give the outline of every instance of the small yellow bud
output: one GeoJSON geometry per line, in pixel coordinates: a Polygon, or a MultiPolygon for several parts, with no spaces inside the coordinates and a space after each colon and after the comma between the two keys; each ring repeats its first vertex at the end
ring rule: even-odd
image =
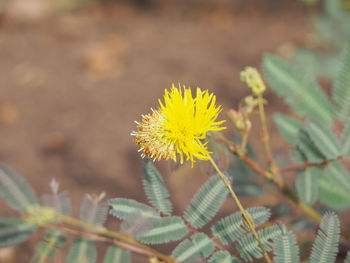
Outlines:
{"type": "Polygon", "coordinates": [[[56,214],[54,209],[50,207],[39,206],[35,205],[36,206],[31,206],[27,208],[26,213],[24,219],[27,223],[40,226],[50,222],[54,220],[56,216],[56,214]]]}
{"type": "Polygon", "coordinates": [[[229,110],[227,114],[231,121],[232,121],[239,132],[245,132],[251,128],[251,123],[249,119],[247,119],[245,115],[240,111],[236,111],[232,109],[230,110],[229,110]]]}
{"type": "Polygon", "coordinates": [[[254,109],[258,104],[259,103],[258,99],[257,99],[252,96],[247,96],[244,100],[244,111],[248,114],[252,113],[254,109]]]}
{"type": "Polygon", "coordinates": [[[257,69],[252,67],[246,67],[245,70],[240,73],[241,81],[247,84],[248,87],[252,89],[254,95],[259,95],[263,93],[266,89],[266,87],[257,69]]]}

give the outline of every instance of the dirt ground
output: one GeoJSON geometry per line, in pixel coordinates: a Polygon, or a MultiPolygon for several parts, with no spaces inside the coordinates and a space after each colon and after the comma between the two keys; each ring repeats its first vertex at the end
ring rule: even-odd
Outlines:
{"type": "MultiPolygon", "coordinates": [[[[141,114],[148,113],[151,107],[156,107],[157,100],[172,83],[179,83],[210,90],[216,93],[219,103],[224,105],[224,109],[235,107],[241,98],[248,93],[239,80],[239,72],[247,65],[259,66],[263,52],[276,52],[287,43],[297,43],[303,41],[308,27],[304,9],[294,1],[277,1],[285,3],[276,5],[268,1],[260,1],[268,4],[253,5],[253,1],[246,1],[250,4],[236,4],[234,8],[199,6],[166,6],[150,9],[137,8],[122,4],[109,5],[101,8],[94,6],[71,12],[56,14],[42,20],[29,23],[17,22],[10,18],[4,18],[0,27],[0,139],[0,161],[13,168],[26,177],[39,195],[47,192],[50,179],[55,177],[61,184],[61,188],[69,190],[77,214],[79,204],[85,193],[99,193],[105,190],[107,198],[124,197],[145,200],[140,188],[141,161],[130,133],[135,127],[134,120],[139,120],[141,114]]],[[[195,168],[185,167],[171,176],[166,177],[179,213],[181,212],[199,184],[207,178],[207,174],[203,173],[203,164],[195,168]]],[[[285,106],[270,93],[268,113],[285,106]]],[[[1,217],[13,215],[12,211],[1,203],[1,217]]],[[[160,166],[165,175],[170,173],[170,166],[161,162],[160,166]]],[[[280,139],[274,139],[275,149],[282,145],[280,139]]],[[[12,262],[28,262],[19,256],[12,262]]],[[[257,142],[261,139],[257,133],[252,140],[257,142]]]]}

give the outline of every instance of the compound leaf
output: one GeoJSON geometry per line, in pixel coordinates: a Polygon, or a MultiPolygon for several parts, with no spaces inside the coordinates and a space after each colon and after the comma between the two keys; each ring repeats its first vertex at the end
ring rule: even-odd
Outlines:
{"type": "MultiPolygon", "coordinates": [[[[342,63],[332,91],[332,97],[335,103],[335,113],[339,119],[345,121],[350,119],[350,45],[347,45],[343,53],[342,58],[342,63]]],[[[328,2],[334,2],[332,1],[325,1],[328,2]]]]}
{"type": "Polygon", "coordinates": [[[198,259],[204,259],[208,257],[214,250],[215,247],[213,241],[206,235],[202,233],[197,233],[191,236],[191,240],[187,239],[181,242],[174,250],[172,254],[172,257],[183,263],[188,262],[191,260],[198,259]]]}
{"type": "Polygon", "coordinates": [[[296,188],[299,199],[303,202],[309,205],[312,205],[318,200],[319,196],[319,186],[318,182],[321,176],[322,170],[316,167],[311,167],[309,168],[303,172],[298,174],[296,181],[296,188]]]}
{"type": "Polygon", "coordinates": [[[142,177],[143,187],[146,195],[149,201],[157,210],[159,212],[165,215],[171,215],[172,211],[172,204],[169,199],[170,194],[166,186],[162,177],[159,172],[151,161],[146,161],[144,165],[144,171],[145,175],[142,177]]]}
{"type": "Polygon", "coordinates": [[[198,190],[188,206],[186,210],[184,215],[184,219],[192,225],[195,229],[202,227],[212,219],[220,208],[227,196],[228,192],[226,186],[218,176],[214,175],[198,190]]]}
{"type": "Polygon", "coordinates": [[[160,244],[179,240],[183,237],[188,233],[188,229],[181,218],[176,216],[161,218],[155,221],[153,228],[149,231],[143,234],[141,238],[140,237],[140,242],[147,244],[160,244]]]}
{"type": "Polygon", "coordinates": [[[144,218],[155,217],[159,217],[159,214],[151,207],[131,199],[119,198],[116,198],[108,200],[108,203],[111,207],[110,214],[122,220],[124,220],[133,215],[137,214],[144,218]]]}
{"type": "Polygon", "coordinates": [[[19,243],[24,241],[30,237],[36,230],[35,226],[27,223],[23,220],[18,218],[1,218],[0,221],[0,247],[11,246],[19,243]]]}
{"type": "Polygon", "coordinates": [[[287,231],[283,231],[282,235],[278,235],[274,240],[273,246],[273,250],[275,255],[274,260],[275,263],[299,263],[300,261],[299,252],[299,248],[298,248],[295,236],[291,231],[285,232],[287,231]]]}
{"type": "MultiPolygon", "coordinates": [[[[242,219],[242,212],[237,212],[223,218],[217,222],[213,224],[211,229],[214,236],[215,236],[225,245],[232,243],[238,239],[247,232],[247,228],[245,224],[242,219]]],[[[263,207],[253,207],[247,209],[248,212],[253,219],[256,226],[260,225],[267,221],[271,215],[270,209],[263,207]]]]}
{"type": "Polygon", "coordinates": [[[296,119],[284,114],[276,113],[274,115],[273,113],[273,118],[276,124],[279,131],[283,137],[286,141],[293,145],[297,143],[298,137],[298,131],[304,126],[301,122],[296,119]]]}
{"type": "MultiPolygon", "coordinates": [[[[254,259],[252,258],[256,258],[258,259],[262,257],[262,253],[260,249],[256,240],[251,233],[249,233],[241,238],[238,243],[237,247],[236,247],[240,254],[243,259],[250,262],[254,259]]],[[[271,240],[282,234],[282,231],[280,226],[271,226],[263,229],[257,232],[264,247],[266,251],[270,252],[272,248],[272,244],[271,240]]]]}
{"type": "Polygon", "coordinates": [[[131,263],[131,257],[130,252],[124,249],[112,245],[108,247],[103,263],[131,263]]]}
{"type": "Polygon", "coordinates": [[[318,231],[316,239],[313,245],[311,254],[310,259],[310,263],[331,263],[335,261],[338,250],[338,245],[340,234],[340,223],[338,218],[336,214],[331,212],[327,212],[323,217],[320,225],[320,229],[318,231]]]}
{"type": "Polygon", "coordinates": [[[263,72],[272,89],[279,95],[284,97],[285,101],[290,105],[294,112],[301,115],[316,118],[324,121],[330,125],[332,121],[332,106],[324,92],[321,89],[315,80],[305,75],[300,71],[292,66],[286,61],[273,55],[265,55],[263,61],[263,72]]]}
{"type": "Polygon", "coordinates": [[[97,258],[97,250],[95,245],[92,240],[87,239],[78,237],[80,238],[75,239],[73,244],[69,251],[67,259],[67,263],[92,263],[96,262],[97,258]]]}
{"type": "Polygon", "coordinates": [[[8,205],[20,212],[25,212],[26,208],[34,205],[38,204],[37,199],[31,187],[24,178],[6,166],[0,165],[0,195],[5,201],[8,205]]]}

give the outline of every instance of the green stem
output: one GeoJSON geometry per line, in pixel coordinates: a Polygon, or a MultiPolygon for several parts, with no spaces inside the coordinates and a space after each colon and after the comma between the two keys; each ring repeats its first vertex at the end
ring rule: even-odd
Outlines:
{"type": "Polygon", "coordinates": [[[272,262],[263,245],[261,240],[258,235],[254,227],[254,224],[250,215],[245,209],[241,203],[238,197],[232,188],[230,180],[223,174],[211,156],[208,156],[211,163],[221,179],[224,183],[228,190],[238,207],[242,214],[242,216],[247,225],[251,231],[255,239],[257,240],[259,248],[260,248],[265,259],[267,263],[272,263],[272,262]]]}
{"type": "Polygon", "coordinates": [[[268,160],[270,165],[273,164],[272,152],[270,146],[270,140],[267,125],[266,116],[264,106],[264,100],[262,95],[261,92],[258,96],[258,100],[259,114],[262,127],[263,136],[262,138],[267,156],[268,160]]]}

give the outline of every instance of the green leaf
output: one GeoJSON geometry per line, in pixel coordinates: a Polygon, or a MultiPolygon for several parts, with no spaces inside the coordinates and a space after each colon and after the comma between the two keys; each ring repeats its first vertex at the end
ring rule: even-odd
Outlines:
{"type": "Polygon", "coordinates": [[[290,152],[290,157],[293,162],[298,164],[305,163],[307,160],[307,158],[303,151],[298,146],[290,152]]]}
{"type": "Polygon", "coordinates": [[[25,212],[26,208],[34,205],[39,204],[33,190],[23,177],[19,175],[15,172],[6,166],[0,165],[0,195],[5,201],[8,205],[20,212],[25,212]]]}
{"type": "Polygon", "coordinates": [[[143,185],[145,193],[149,201],[152,205],[154,207],[161,213],[165,215],[171,215],[172,211],[172,204],[169,199],[170,194],[166,186],[162,177],[159,172],[154,165],[152,161],[146,161],[144,165],[144,171],[145,175],[142,178],[143,185]]]}
{"type": "Polygon", "coordinates": [[[341,152],[343,155],[350,156],[350,121],[348,121],[347,124],[344,129],[342,133],[340,141],[341,147],[341,152]]]}
{"type": "Polygon", "coordinates": [[[332,107],[327,97],[314,79],[310,78],[292,66],[286,61],[275,56],[271,55],[265,55],[263,61],[263,67],[264,75],[268,81],[271,87],[278,95],[283,96],[286,102],[290,105],[294,112],[303,116],[313,117],[326,122],[327,124],[331,124],[332,120],[332,107]]]}
{"type": "Polygon", "coordinates": [[[288,116],[288,115],[278,113],[274,113],[276,114],[273,114],[273,118],[276,124],[279,131],[283,137],[286,141],[293,145],[297,143],[298,139],[298,131],[304,126],[301,122],[294,118],[288,116]]]}
{"type": "MultiPolygon", "coordinates": [[[[217,222],[213,224],[211,229],[214,236],[215,236],[220,240],[222,244],[227,245],[234,242],[247,232],[247,228],[245,224],[242,220],[242,212],[237,212],[223,218],[217,222]]],[[[262,224],[268,220],[271,215],[270,209],[263,207],[254,207],[246,209],[254,220],[254,225],[258,226],[262,224]]]]}
{"type": "Polygon", "coordinates": [[[131,257],[130,252],[121,248],[112,245],[108,247],[103,263],[131,263],[131,257]]]}
{"type": "Polygon", "coordinates": [[[341,160],[335,160],[337,161],[333,161],[327,165],[324,169],[324,179],[325,179],[330,183],[334,184],[335,185],[340,189],[342,189],[345,193],[349,193],[350,191],[350,178],[349,173],[346,169],[343,164],[341,160]]]}
{"type": "Polygon", "coordinates": [[[47,258],[55,258],[56,256],[56,248],[60,248],[64,245],[66,241],[66,237],[65,233],[55,229],[49,229],[44,235],[44,241],[42,241],[38,243],[36,248],[36,252],[32,260],[31,259],[31,263],[42,263],[47,262],[47,258]]]}
{"type": "Polygon", "coordinates": [[[341,211],[350,207],[350,201],[349,194],[344,192],[345,191],[339,191],[339,188],[336,186],[323,179],[320,179],[319,184],[319,198],[321,203],[332,209],[339,211],[341,211]]]}
{"type": "Polygon", "coordinates": [[[0,247],[11,246],[19,243],[24,241],[30,237],[36,230],[36,227],[32,225],[27,223],[23,220],[18,218],[0,218],[0,247]]]}
{"type": "Polygon", "coordinates": [[[338,246],[340,234],[340,223],[338,218],[336,214],[332,213],[326,213],[323,217],[320,225],[320,229],[318,231],[316,239],[313,245],[311,254],[310,259],[310,263],[331,263],[335,261],[338,250],[338,246]]]}
{"type": "Polygon", "coordinates": [[[346,259],[345,257],[344,263],[350,263],[350,252],[347,252],[346,259]]]}
{"type": "Polygon", "coordinates": [[[72,246],[69,251],[66,263],[92,263],[96,262],[97,258],[97,252],[95,244],[90,240],[83,238],[76,238],[72,246]]]}
{"type": "MultiPolygon", "coordinates": [[[[249,261],[249,262],[253,260],[253,258],[257,258],[258,259],[262,257],[262,253],[260,249],[256,240],[251,233],[249,233],[239,240],[237,247],[236,247],[239,252],[241,256],[245,261],[249,261]]],[[[257,232],[264,247],[266,251],[270,252],[272,248],[272,244],[271,240],[272,240],[283,233],[282,232],[280,226],[272,226],[262,229],[257,232]]]]}
{"type": "Polygon", "coordinates": [[[320,201],[324,204],[333,209],[337,210],[341,210],[350,207],[350,199],[348,194],[350,190],[350,177],[348,172],[341,161],[337,160],[330,163],[323,169],[323,175],[319,178],[320,190],[320,201]]]}
{"type": "Polygon", "coordinates": [[[208,257],[214,250],[215,246],[212,240],[208,238],[208,236],[202,233],[197,233],[191,236],[191,240],[187,239],[183,241],[176,247],[172,253],[172,257],[183,263],[188,262],[191,260],[198,259],[204,259],[208,257]]]}
{"type": "Polygon", "coordinates": [[[108,206],[106,202],[100,202],[95,198],[90,195],[87,194],[84,198],[80,208],[80,219],[90,224],[99,225],[103,225],[106,220],[108,210],[108,206]]]}
{"type": "Polygon", "coordinates": [[[300,261],[299,252],[299,248],[298,248],[295,236],[292,232],[288,231],[290,232],[283,231],[282,235],[278,235],[278,236],[274,238],[273,249],[275,255],[274,260],[275,263],[299,263],[300,261]]]}
{"type": "Polygon", "coordinates": [[[320,163],[326,160],[326,158],[320,151],[314,143],[307,132],[304,130],[300,130],[298,135],[299,139],[297,147],[301,151],[308,161],[315,163],[320,163]]]}
{"type": "Polygon", "coordinates": [[[159,214],[151,207],[131,199],[119,198],[116,198],[108,200],[108,203],[111,207],[110,214],[111,214],[116,217],[123,220],[127,219],[127,218],[136,214],[144,218],[155,217],[159,217],[159,214]]]}
{"type": "Polygon", "coordinates": [[[332,97],[334,101],[335,105],[335,112],[338,118],[343,121],[350,120],[350,45],[348,44],[345,48],[343,52],[342,59],[342,63],[332,91],[332,97]]]}
{"type": "Polygon", "coordinates": [[[320,77],[324,77],[333,80],[336,78],[338,67],[339,69],[339,56],[338,52],[326,53],[322,52],[322,53],[314,49],[302,47],[298,47],[292,59],[294,64],[296,64],[300,69],[302,66],[304,74],[311,76],[315,78],[320,77]]]}
{"type": "Polygon", "coordinates": [[[188,206],[186,210],[184,215],[184,219],[197,229],[203,226],[211,220],[215,215],[218,211],[225,200],[227,196],[228,192],[226,186],[218,176],[214,175],[198,190],[188,206]]]}
{"type": "Polygon", "coordinates": [[[313,143],[319,150],[328,160],[337,158],[340,154],[340,147],[341,149],[339,142],[337,138],[331,130],[320,123],[316,121],[308,121],[304,128],[305,132],[306,131],[313,143]]]}
{"type": "Polygon", "coordinates": [[[217,251],[211,256],[208,262],[209,263],[240,263],[240,262],[236,257],[229,255],[231,254],[227,251],[217,251]]]}
{"type": "Polygon", "coordinates": [[[160,244],[179,240],[185,236],[189,232],[186,226],[181,218],[176,216],[171,217],[167,217],[158,219],[154,224],[153,228],[149,231],[142,235],[140,242],[147,244],[160,244]]]}
{"type": "Polygon", "coordinates": [[[311,206],[312,205],[318,200],[319,196],[319,186],[318,182],[320,178],[320,173],[322,173],[322,170],[316,167],[311,167],[309,168],[303,172],[298,174],[296,181],[296,188],[299,199],[303,202],[311,206]]]}

